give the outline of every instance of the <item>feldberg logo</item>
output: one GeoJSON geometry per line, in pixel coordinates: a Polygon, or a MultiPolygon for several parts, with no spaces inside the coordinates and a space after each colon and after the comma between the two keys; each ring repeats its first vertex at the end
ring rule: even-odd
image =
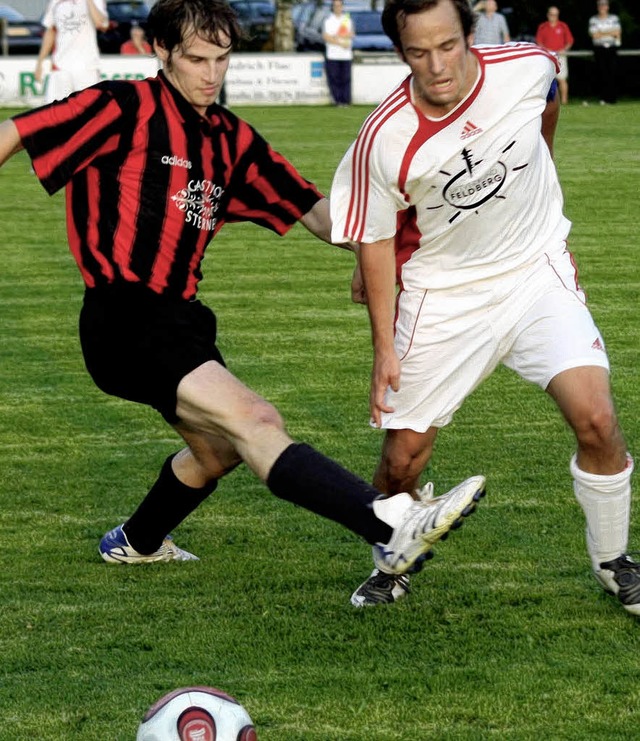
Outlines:
{"type": "Polygon", "coordinates": [[[191,161],[178,157],[174,155],[170,156],[164,155],[161,160],[162,164],[166,164],[172,166],[182,167],[187,169],[191,169],[192,165],[191,161]]]}

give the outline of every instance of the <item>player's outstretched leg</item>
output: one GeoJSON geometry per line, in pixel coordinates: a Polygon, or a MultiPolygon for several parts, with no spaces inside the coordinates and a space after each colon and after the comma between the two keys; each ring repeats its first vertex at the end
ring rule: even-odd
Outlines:
{"type": "Polygon", "coordinates": [[[351,601],[354,606],[360,607],[395,602],[409,592],[408,572],[418,569],[424,560],[430,556],[432,547],[436,542],[445,538],[450,531],[460,526],[465,518],[474,512],[480,500],[485,494],[485,480],[483,476],[476,476],[466,480],[445,494],[436,498],[432,498],[432,488],[429,484],[420,492],[421,500],[415,502],[407,492],[377,501],[373,505],[377,515],[393,526],[393,535],[387,544],[376,544],[373,548],[373,553],[375,568],[371,575],[352,595],[351,601]]]}
{"type": "Polygon", "coordinates": [[[170,536],[166,536],[159,548],[150,554],[142,554],[131,547],[121,524],[107,533],[102,539],[99,546],[100,555],[107,563],[117,563],[136,564],[173,561],[198,561],[198,557],[176,546],[170,536]]]}

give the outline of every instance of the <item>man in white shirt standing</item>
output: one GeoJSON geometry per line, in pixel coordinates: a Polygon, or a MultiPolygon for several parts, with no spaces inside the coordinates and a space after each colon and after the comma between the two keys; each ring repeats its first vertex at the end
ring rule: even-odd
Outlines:
{"type": "Polygon", "coordinates": [[[351,102],[351,68],[353,56],[352,41],[354,34],[353,23],[348,13],[344,12],[342,0],[333,0],[331,13],[323,23],[323,38],[325,42],[325,66],[328,84],[333,102],[338,106],[348,106],[351,102]]]}
{"type": "Polygon", "coordinates": [[[621,44],[621,25],[618,16],[610,13],[608,0],[597,0],[597,14],[590,18],[588,30],[593,43],[596,74],[597,93],[602,105],[615,103],[617,99],[617,49],[621,44]]]}
{"type": "MultiPolygon", "coordinates": [[[[547,392],[575,434],[577,449],[569,464],[575,495],[585,514],[587,548],[595,578],[632,613],[640,616],[640,565],[627,556],[633,463],[617,419],[609,383],[609,363],[603,339],[590,314],[566,240],[571,226],[563,213],[562,192],[549,150],[541,132],[541,120],[558,67],[555,56],[533,43],[472,47],[474,16],[466,0],[386,0],[382,26],[412,73],[370,114],[336,172],[330,198],[334,243],[350,240],[359,244],[359,267],[352,287],[354,298],[368,304],[374,353],[370,397],[372,423],[385,430],[381,459],[374,476],[374,486],[392,498],[398,492],[412,492],[421,500],[429,497],[432,489],[418,485],[440,429],[446,426],[471,392],[501,364],[547,392]]],[[[353,605],[364,606],[396,601],[408,591],[408,575],[390,577],[376,569],[351,597],[353,605]]]]}
{"type": "Polygon", "coordinates": [[[65,98],[73,92],[83,89],[100,81],[99,65],[100,59],[96,35],[98,30],[105,30],[109,23],[105,0],[49,0],[42,22],[45,29],[36,66],[35,76],[37,81],[42,82],[44,78],[44,62],[51,56],[52,67],[45,93],[45,103],[65,98]]]}
{"type": "Polygon", "coordinates": [[[475,44],[503,44],[510,42],[510,35],[505,16],[498,12],[498,6],[496,0],[480,0],[474,7],[475,11],[480,13],[477,20],[475,31],[475,44]]]}

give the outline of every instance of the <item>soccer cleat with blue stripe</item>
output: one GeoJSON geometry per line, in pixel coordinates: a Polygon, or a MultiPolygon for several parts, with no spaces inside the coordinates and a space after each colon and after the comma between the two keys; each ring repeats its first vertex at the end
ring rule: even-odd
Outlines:
{"type": "Polygon", "coordinates": [[[176,546],[170,536],[166,537],[158,550],[150,554],[141,554],[131,547],[121,525],[105,534],[100,543],[99,548],[100,555],[107,563],[116,563],[137,564],[174,561],[198,561],[198,557],[176,546]]]}
{"type": "MultiPolygon", "coordinates": [[[[446,537],[450,530],[460,527],[464,519],[474,512],[480,500],[485,494],[485,477],[475,476],[466,480],[443,495],[433,498],[424,497],[421,501],[416,501],[407,493],[397,494],[385,501],[394,500],[396,522],[392,524],[393,532],[390,540],[387,544],[378,543],[373,546],[374,565],[379,571],[389,574],[403,574],[411,570],[414,565],[423,556],[428,553],[436,542],[446,537]]],[[[373,502],[375,511],[378,502],[373,502]]]]}

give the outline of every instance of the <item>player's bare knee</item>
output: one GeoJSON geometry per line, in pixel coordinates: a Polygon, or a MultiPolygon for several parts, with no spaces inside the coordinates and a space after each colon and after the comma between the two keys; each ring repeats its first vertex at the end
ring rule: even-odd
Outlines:
{"type": "Polygon", "coordinates": [[[598,449],[611,446],[620,436],[620,432],[617,418],[612,404],[603,403],[598,405],[592,405],[580,418],[574,426],[576,436],[583,447],[598,449]]]}
{"type": "Polygon", "coordinates": [[[402,450],[397,450],[392,453],[385,456],[385,464],[386,474],[390,484],[403,482],[412,479],[417,479],[421,472],[421,468],[418,462],[418,458],[408,451],[402,450]]]}
{"type": "Polygon", "coordinates": [[[251,422],[255,428],[265,429],[272,428],[280,431],[284,430],[284,421],[277,409],[270,403],[264,399],[260,399],[252,404],[251,415],[251,422]]]}

